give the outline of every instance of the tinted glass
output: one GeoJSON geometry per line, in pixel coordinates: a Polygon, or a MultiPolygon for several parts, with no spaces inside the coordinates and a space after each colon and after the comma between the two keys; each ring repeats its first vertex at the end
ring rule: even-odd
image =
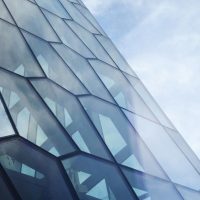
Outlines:
{"type": "Polygon", "coordinates": [[[51,110],[65,128],[74,141],[82,151],[96,155],[101,157],[108,158],[107,154],[105,150],[105,146],[100,142],[98,135],[95,130],[90,124],[87,119],[80,104],[75,97],[53,84],[48,81],[43,80],[39,81],[32,81],[33,84],[51,110]]]}
{"type": "Polygon", "coordinates": [[[47,77],[54,81],[66,89],[70,91],[75,94],[85,94],[88,92],[87,91],[82,84],[78,79],[67,66],[64,62],[54,50],[48,43],[33,36],[24,32],[25,37],[33,51],[36,57],[47,77]]]}
{"type": "Polygon", "coordinates": [[[65,46],[63,45],[57,44],[53,44],[53,46],[56,50],[62,57],[67,64],[73,71],[87,88],[92,94],[104,99],[105,99],[111,102],[114,102],[112,98],[103,85],[91,67],[87,60],[82,57],[76,53],[65,46]]]}
{"type": "Polygon", "coordinates": [[[16,1],[10,0],[5,0],[5,2],[12,14],[18,25],[22,28],[40,37],[49,41],[58,41],[58,39],[52,28],[50,26],[47,21],[42,14],[39,8],[34,4],[26,0],[14,0],[16,1]]]}
{"type": "Polygon", "coordinates": [[[11,75],[5,72],[1,71],[0,74],[0,85],[3,89],[2,94],[7,105],[9,109],[11,115],[20,135],[49,152],[57,156],[65,154],[74,150],[73,146],[70,143],[65,135],[65,133],[62,129],[57,123],[53,117],[49,112],[45,106],[40,100],[33,90],[26,81],[13,75],[11,75]]]}
{"type": "Polygon", "coordinates": [[[0,14],[0,18],[1,18],[11,23],[13,23],[13,21],[8,11],[7,10],[7,9],[4,4],[2,0],[0,0],[0,12],[1,10],[0,14]]]}
{"type": "Polygon", "coordinates": [[[140,139],[126,119],[124,117],[120,110],[116,107],[108,103],[102,101],[95,98],[86,97],[84,98],[80,98],[82,104],[98,130],[101,136],[110,150],[113,155],[119,163],[132,168],[162,177],[162,178],[166,178],[164,174],[155,161],[143,142],[140,139]]]}
{"type": "Polygon", "coordinates": [[[68,46],[79,53],[85,57],[92,58],[93,56],[89,49],[84,45],[84,44],[75,34],[65,23],[62,19],[55,16],[49,13],[44,11],[44,13],[53,27],[56,32],[64,44],[68,46]]]}
{"type": "Polygon", "coordinates": [[[28,145],[19,140],[15,140],[11,141],[8,141],[4,143],[0,142],[0,162],[3,167],[16,188],[18,192],[22,199],[35,200],[45,200],[43,199],[54,200],[63,199],[63,196],[67,197],[67,199],[72,200],[72,198],[63,177],[62,177],[58,167],[55,161],[44,155],[38,151],[32,148],[28,145]]]}
{"type": "Polygon", "coordinates": [[[6,68],[6,69],[21,75],[24,76],[43,76],[43,74],[38,65],[34,59],[30,51],[26,45],[22,37],[16,27],[5,22],[0,20],[0,56],[0,67],[6,68]]]}
{"type": "Polygon", "coordinates": [[[137,195],[140,200],[170,200],[182,200],[182,198],[178,193],[172,183],[166,182],[162,180],[140,173],[123,169],[125,170],[123,170],[133,189],[134,191],[137,195]]]}
{"type": "Polygon", "coordinates": [[[93,199],[100,200],[123,200],[125,199],[130,200],[135,199],[131,195],[127,187],[115,167],[93,159],[82,156],[78,156],[63,161],[63,164],[69,177],[71,180],[81,200],[89,200],[93,199]]]}

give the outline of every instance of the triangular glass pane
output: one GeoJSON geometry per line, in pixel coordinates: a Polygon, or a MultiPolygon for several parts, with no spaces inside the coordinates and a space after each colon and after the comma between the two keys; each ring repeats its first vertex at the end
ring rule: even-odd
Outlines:
{"type": "Polygon", "coordinates": [[[107,188],[106,183],[104,178],[103,180],[102,180],[97,184],[90,190],[87,192],[87,195],[94,197],[98,199],[105,200],[109,200],[107,188]]]}
{"type": "Polygon", "coordinates": [[[81,171],[79,172],[78,173],[79,183],[81,184],[88,179],[91,175],[87,173],[81,171]]]}

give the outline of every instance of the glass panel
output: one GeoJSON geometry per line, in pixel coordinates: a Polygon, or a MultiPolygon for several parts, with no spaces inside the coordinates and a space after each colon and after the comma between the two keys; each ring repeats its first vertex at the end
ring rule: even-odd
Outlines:
{"type": "Polygon", "coordinates": [[[14,135],[15,133],[13,129],[6,113],[3,105],[1,101],[0,102],[0,137],[2,137],[10,135],[14,135]]]}
{"type": "Polygon", "coordinates": [[[103,36],[97,35],[96,36],[96,37],[106,50],[112,58],[119,68],[125,72],[126,72],[132,75],[136,76],[136,75],[130,67],[124,58],[117,49],[109,38],[103,36]]]}
{"type": "Polygon", "coordinates": [[[119,163],[138,170],[140,171],[144,171],[151,174],[162,177],[162,178],[166,178],[164,174],[157,164],[148,150],[144,144],[137,135],[132,127],[125,118],[119,109],[111,104],[102,101],[92,97],[85,97],[79,99],[98,130],[101,136],[112,153],[113,155],[119,163]]]}
{"type": "Polygon", "coordinates": [[[49,13],[50,12],[43,11],[46,16],[56,32],[64,44],[68,46],[79,53],[85,57],[89,58],[93,58],[94,57],[92,53],[90,51],[84,44],[74,33],[61,18],[56,17],[56,16],[49,13]]]}
{"type": "Polygon", "coordinates": [[[170,136],[173,140],[179,147],[181,150],[191,162],[200,173],[200,161],[196,155],[189,146],[186,142],[178,132],[172,129],[166,128],[165,129],[170,136]]]}
{"type": "Polygon", "coordinates": [[[166,116],[158,105],[155,101],[151,95],[147,90],[140,80],[128,75],[125,76],[129,79],[129,80],[131,84],[132,84],[134,88],[142,98],[144,101],[152,111],[157,118],[160,122],[162,124],[170,128],[174,128],[173,124],[172,124],[166,116]]]}
{"type": "Polygon", "coordinates": [[[23,40],[22,36],[19,33],[16,27],[5,22],[0,20],[0,56],[0,67],[2,67],[6,69],[19,74],[23,76],[42,76],[43,74],[33,57],[31,53],[23,40]]]}
{"type": "Polygon", "coordinates": [[[82,156],[77,156],[63,161],[63,164],[69,177],[73,183],[74,187],[78,194],[80,199],[89,200],[126,200],[124,199],[130,200],[135,199],[131,195],[127,187],[124,183],[116,168],[115,167],[93,159],[82,156]]]}
{"type": "Polygon", "coordinates": [[[47,21],[42,14],[38,7],[34,4],[26,0],[14,0],[16,1],[10,0],[5,0],[5,2],[11,12],[19,27],[20,27],[40,37],[49,41],[59,41],[56,35],[53,30],[50,26],[47,21]]]}
{"type": "Polygon", "coordinates": [[[48,77],[66,89],[70,91],[75,94],[87,94],[87,91],[79,80],[71,71],[66,65],[64,62],[58,55],[51,46],[46,42],[28,34],[24,32],[23,34],[28,42],[40,64],[47,76],[48,77]]]}
{"type": "Polygon", "coordinates": [[[188,189],[190,188],[185,188],[180,186],[176,186],[176,187],[181,194],[183,196],[184,200],[199,200],[200,198],[200,192],[198,191],[188,189]]]}
{"type": "Polygon", "coordinates": [[[62,6],[59,1],[55,0],[35,0],[39,6],[40,6],[46,9],[59,16],[66,19],[71,19],[71,17],[69,15],[62,6]]]}
{"type": "Polygon", "coordinates": [[[191,164],[186,158],[180,150],[165,131],[163,127],[155,123],[138,116],[131,113],[125,112],[125,113],[135,128],[147,145],[162,167],[166,172],[171,179],[171,180],[175,182],[192,188],[198,190],[200,189],[200,176],[191,164]],[[186,176],[187,173],[190,176],[186,176]]]}
{"type": "Polygon", "coordinates": [[[114,62],[112,60],[107,53],[102,47],[98,41],[93,34],[88,31],[73,21],[69,21],[69,20],[65,22],[72,28],[72,29],[80,38],[87,46],[93,53],[96,57],[103,61],[108,63],[109,64],[113,66],[115,66],[114,62]]]}
{"type": "Polygon", "coordinates": [[[92,15],[87,8],[82,6],[78,4],[74,4],[75,7],[89,20],[92,24],[101,34],[106,35],[102,28],[101,27],[96,20],[92,15]]]}
{"type": "Polygon", "coordinates": [[[63,5],[67,11],[73,19],[75,21],[80,24],[80,25],[84,27],[91,32],[94,33],[98,34],[99,33],[89,21],[81,14],[71,2],[64,0],[60,0],[63,5]]]}
{"type": "Polygon", "coordinates": [[[24,144],[21,140],[11,140],[13,141],[8,141],[4,143],[1,142],[0,147],[0,162],[3,167],[17,190],[22,199],[33,200],[45,200],[43,199],[54,200],[63,199],[64,196],[70,200],[74,199],[71,196],[69,191],[56,163],[48,157],[39,152],[32,148],[28,145],[24,144]]]}
{"type": "Polygon", "coordinates": [[[16,199],[14,198],[9,190],[9,189],[5,183],[4,184],[3,176],[0,171],[0,189],[1,199],[4,200],[12,200],[16,199]]]}
{"type": "Polygon", "coordinates": [[[4,4],[2,0],[0,0],[0,12],[1,10],[0,14],[0,18],[1,18],[11,23],[13,23],[13,21],[8,11],[7,10],[7,9],[4,4]]]}
{"type": "Polygon", "coordinates": [[[127,80],[125,78],[121,72],[114,68],[113,68],[106,64],[100,61],[96,60],[92,60],[88,61],[90,62],[92,66],[100,77],[103,82],[112,95],[113,97],[119,105],[120,106],[138,114],[157,122],[157,120],[138,94],[131,86],[127,80]]]}
{"type": "Polygon", "coordinates": [[[65,128],[74,141],[79,147],[83,151],[105,158],[108,158],[105,148],[97,136],[98,136],[93,128],[88,121],[86,116],[84,114],[82,108],[80,104],[75,97],[48,81],[44,80],[39,81],[32,81],[34,86],[45,101],[46,103],[60,122],[65,128]]]}
{"type": "Polygon", "coordinates": [[[114,102],[112,98],[103,85],[91,67],[87,60],[82,57],[73,51],[66,47],[67,46],[57,44],[53,44],[53,46],[60,55],[64,60],[65,62],[78,77],[88,89],[91,93],[99,97],[108,100],[106,101],[114,102]]]}
{"type": "Polygon", "coordinates": [[[153,177],[140,173],[128,170],[123,169],[123,171],[131,185],[134,191],[137,195],[139,199],[140,200],[182,200],[182,198],[177,192],[175,188],[170,182],[166,182],[162,180],[156,179],[158,178],[153,177]]]}
{"type": "Polygon", "coordinates": [[[2,94],[6,103],[9,108],[10,113],[16,126],[18,130],[20,135],[49,152],[51,152],[52,148],[55,148],[58,153],[53,155],[62,155],[74,151],[73,147],[66,137],[62,129],[55,120],[46,109],[45,104],[42,103],[31,87],[27,84],[26,80],[21,79],[14,75],[11,75],[1,70],[0,75],[0,85],[3,89],[2,94]],[[10,107],[11,94],[15,93],[15,97],[18,97],[13,102],[10,107]]]}

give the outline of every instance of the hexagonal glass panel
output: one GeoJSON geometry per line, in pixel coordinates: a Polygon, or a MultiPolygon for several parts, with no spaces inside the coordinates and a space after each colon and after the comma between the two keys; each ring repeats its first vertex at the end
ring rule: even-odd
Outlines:
{"type": "Polygon", "coordinates": [[[80,199],[89,200],[94,200],[92,199],[101,200],[123,200],[125,199],[130,200],[134,200],[129,190],[123,180],[117,169],[113,166],[97,160],[83,156],[78,156],[64,160],[63,159],[63,164],[67,173],[73,184],[75,189],[78,194],[80,199]]]}
{"type": "Polygon", "coordinates": [[[40,152],[29,145],[24,143],[20,140],[15,140],[0,142],[0,162],[16,189],[22,199],[35,200],[45,200],[43,199],[54,200],[62,199],[65,197],[70,200],[73,200],[63,176],[62,175],[56,162],[49,157],[40,152]]]}
{"type": "Polygon", "coordinates": [[[3,71],[0,71],[0,85],[3,89],[2,90],[2,95],[8,107],[13,120],[17,128],[20,135],[35,144],[56,156],[59,156],[74,151],[73,145],[69,142],[67,133],[61,128],[58,124],[47,108],[45,104],[41,102],[40,98],[38,96],[30,86],[27,81],[21,78],[17,77],[17,75],[7,73],[3,71]]]}
{"type": "Polygon", "coordinates": [[[84,112],[84,110],[81,106],[77,99],[72,95],[49,81],[45,80],[33,80],[32,83],[38,92],[51,110],[69,134],[80,149],[85,152],[108,159],[109,159],[106,149],[98,134],[89,121],[87,117],[84,112]]]}

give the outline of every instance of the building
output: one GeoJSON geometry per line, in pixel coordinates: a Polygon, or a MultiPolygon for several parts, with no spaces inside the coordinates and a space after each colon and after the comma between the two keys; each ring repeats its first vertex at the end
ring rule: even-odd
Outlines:
{"type": "Polygon", "coordinates": [[[0,142],[0,200],[79,200],[200,200],[200,162],[172,124],[156,103],[135,74],[96,21],[80,0],[0,0],[0,142]]]}

